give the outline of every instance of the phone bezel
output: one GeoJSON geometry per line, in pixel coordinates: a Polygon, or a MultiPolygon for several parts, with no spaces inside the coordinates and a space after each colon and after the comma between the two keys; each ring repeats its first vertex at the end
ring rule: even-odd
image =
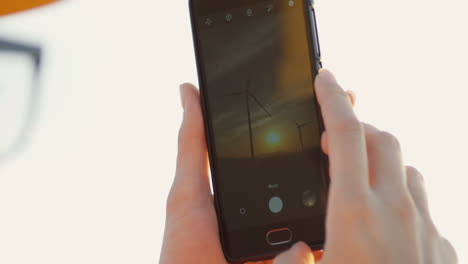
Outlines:
{"type": "MultiPolygon", "coordinates": [[[[220,204],[217,187],[216,166],[215,158],[216,153],[213,145],[214,139],[211,132],[211,121],[208,117],[209,109],[207,102],[207,94],[204,88],[206,82],[200,53],[201,45],[199,45],[198,32],[196,21],[196,15],[194,9],[195,2],[206,1],[208,0],[189,0],[189,6],[197,69],[199,81],[201,103],[204,119],[204,125],[211,172],[211,181],[214,194],[214,204],[217,216],[220,239],[224,255],[229,262],[234,263],[239,263],[269,259],[280,253],[291,246],[287,244],[276,248],[279,250],[264,252],[260,252],[251,255],[247,253],[245,256],[238,257],[231,254],[229,242],[226,237],[228,236],[223,219],[223,211],[220,204]]],[[[306,33],[309,44],[309,54],[312,72],[314,79],[321,67],[322,68],[320,54],[315,53],[319,46],[317,28],[315,18],[314,9],[310,0],[301,0],[305,16],[307,31],[306,33]]],[[[328,168],[328,157],[322,153],[320,162],[322,176],[325,180],[328,188],[329,183],[328,168]]],[[[238,233],[243,233],[251,235],[252,231],[270,229],[274,229],[278,224],[259,227],[255,227],[246,229],[242,232],[236,231],[238,233]]],[[[321,250],[325,241],[325,233],[323,228],[323,237],[320,241],[308,242],[308,245],[315,250],[321,250]]],[[[325,130],[319,104],[315,96],[315,101],[317,112],[316,114],[319,121],[319,128],[321,133],[325,130]]],[[[289,224],[294,224],[286,227],[306,226],[310,226],[311,222],[299,221],[289,222],[289,224]]],[[[220,7],[220,0],[213,0],[219,4],[211,9],[210,12],[216,11],[217,9],[226,10],[226,6],[220,7]]],[[[237,7],[242,2],[250,3],[253,1],[242,0],[238,0],[232,8],[237,7]]],[[[325,225],[325,219],[320,223],[316,224],[323,226],[325,225]]]]}

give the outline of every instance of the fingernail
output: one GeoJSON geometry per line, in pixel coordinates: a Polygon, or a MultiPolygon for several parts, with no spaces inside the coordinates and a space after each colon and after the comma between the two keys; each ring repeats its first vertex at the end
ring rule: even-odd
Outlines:
{"type": "Polygon", "coordinates": [[[314,257],[312,252],[310,248],[306,243],[302,242],[297,242],[296,244],[292,246],[291,251],[291,252],[295,252],[296,256],[300,256],[304,263],[314,263],[314,257]]]}
{"type": "Polygon", "coordinates": [[[181,84],[179,87],[180,98],[181,104],[183,109],[185,110],[185,103],[183,90],[184,88],[184,84],[181,84]]]}
{"type": "Polygon", "coordinates": [[[350,90],[347,91],[347,92],[350,96],[351,103],[354,105],[356,101],[356,95],[354,91],[350,90]]]}
{"type": "Polygon", "coordinates": [[[325,69],[320,69],[318,76],[319,79],[320,77],[323,81],[330,82],[336,82],[336,78],[334,76],[329,70],[325,69]]]}

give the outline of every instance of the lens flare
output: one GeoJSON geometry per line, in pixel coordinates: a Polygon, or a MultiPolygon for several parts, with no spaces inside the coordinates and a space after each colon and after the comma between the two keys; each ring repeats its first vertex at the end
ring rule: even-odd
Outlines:
{"type": "Polygon", "coordinates": [[[266,141],[268,145],[274,147],[274,146],[278,146],[280,143],[280,135],[276,132],[271,132],[267,134],[266,141]]]}

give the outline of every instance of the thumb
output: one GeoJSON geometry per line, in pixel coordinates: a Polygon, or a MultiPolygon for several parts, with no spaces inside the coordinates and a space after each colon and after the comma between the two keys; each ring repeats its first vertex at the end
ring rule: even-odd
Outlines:
{"type": "Polygon", "coordinates": [[[315,264],[314,258],[313,254],[311,250],[306,244],[302,242],[298,242],[290,249],[277,256],[274,260],[273,264],[315,264]]]}
{"type": "Polygon", "coordinates": [[[212,201],[209,181],[208,168],[207,152],[204,129],[202,112],[199,93],[196,87],[190,84],[184,84],[180,86],[182,106],[184,110],[183,121],[179,132],[177,166],[175,178],[170,193],[167,206],[168,211],[168,215],[182,211],[183,212],[186,208],[203,206],[207,205],[210,206],[212,201]]]}

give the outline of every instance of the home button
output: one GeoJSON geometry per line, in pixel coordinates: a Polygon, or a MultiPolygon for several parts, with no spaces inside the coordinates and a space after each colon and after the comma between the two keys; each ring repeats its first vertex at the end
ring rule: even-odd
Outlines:
{"type": "Polygon", "coordinates": [[[282,229],[277,229],[267,232],[266,237],[266,241],[271,245],[278,245],[285,244],[291,241],[292,239],[292,233],[290,229],[286,228],[280,228],[282,229]]]}

